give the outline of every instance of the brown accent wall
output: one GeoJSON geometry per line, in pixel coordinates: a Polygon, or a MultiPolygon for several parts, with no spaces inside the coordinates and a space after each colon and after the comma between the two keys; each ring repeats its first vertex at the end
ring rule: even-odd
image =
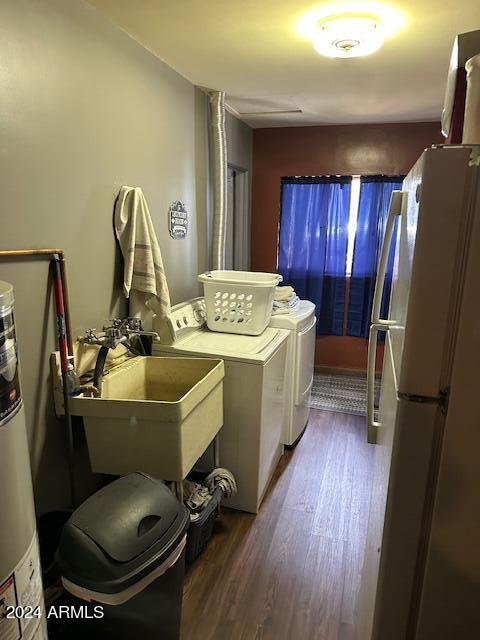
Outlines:
{"type": "MultiPolygon", "coordinates": [[[[251,242],[251,269],[262,271],[275,271],[277,266],[277,250],[280,197],[280,181],[283,176],[306,175],[404,174],[408,172],[424,149],[432,144],[443,142],[439,122],[422,123],[324,126],[255,129],[253,137],[252,231],[251,242]]],[[[342,336],[336,337],[322,337],[317,339],[316,365],[349,369],[366,369],[366,340],[342,336]]]]}

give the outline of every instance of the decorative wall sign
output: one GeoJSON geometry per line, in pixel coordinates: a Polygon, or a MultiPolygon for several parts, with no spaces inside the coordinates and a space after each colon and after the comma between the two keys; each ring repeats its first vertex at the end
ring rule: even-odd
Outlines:
{"type": "Polygon", "coordinates": [[[188,229],[188,213],[184,204],[178,200],[173,202],[169,209],[169,232],[172,238],[177,239],[181,239],[186,237],[188,229]]]}

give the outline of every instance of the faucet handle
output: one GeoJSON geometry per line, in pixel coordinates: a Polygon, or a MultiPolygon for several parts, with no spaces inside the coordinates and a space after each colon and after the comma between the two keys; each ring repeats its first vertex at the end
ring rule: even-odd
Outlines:
{"type": "Polygon", "coordinates": [[[124,320],[119,318],[111,318],[110,321],[111,324],[108,326],[104,326],[104,330],[109,329],[107,328],[113,327],[117,328],[121,327],[124,322],[124,320]]]}
{"type": "Polygon", "coordinates": [[[85,338],[81,338],[87,342],[92,341],[97,339],[96,332],[96,328],[85,329],[85,338]]]}
{"type": "Polygon", "coordinates": [[[111,324],[110,327],[104,327],[104,331],[106,331],[111,327],[118,329],[122,332],[123,335],[126,335],[130,332],[143,332],[143,324],[141,318],[131,317],[127,317],[125,318],[114,318],[110,320],[111,324]]]}
{"type": "Polygon", "coordinates": [[[109,327],[104,327],[104,330],[106,338],[109,339],[115,340],[120,339],[123,334],[121,327],[116,326],[113,326],[109,327]]]}
{"type": "Polygon", "coordinates": [[[143,332],[143,322],[141,318],[133,317],[129,317],[125,319],[127,320],[128,328],[132,331],[139,332],[143,332]]]}

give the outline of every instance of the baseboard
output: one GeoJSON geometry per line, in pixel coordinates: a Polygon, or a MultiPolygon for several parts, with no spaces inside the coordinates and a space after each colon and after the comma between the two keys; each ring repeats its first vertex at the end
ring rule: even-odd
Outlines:
{"type": "MultiPolygon", "coordinates": [[[[332,367],[322,366],[314,366],[314,372],[319,374],[330,375],[338,375],[353,376],[365,378],[367,374],[366,370],[358,369],[352,369],[332,367]]],[[[380,378],[382,373],[378,370],[375,374],[375,378],[380,378]]]]}
{"type": "Polygon", "coordinates": [[[315,373],[328,374],[342,375],[351,376],[366,377],[366,370],[358,369],[339,368],[335,367],[319,366],[315,366],[314,370],[315,373]]]}

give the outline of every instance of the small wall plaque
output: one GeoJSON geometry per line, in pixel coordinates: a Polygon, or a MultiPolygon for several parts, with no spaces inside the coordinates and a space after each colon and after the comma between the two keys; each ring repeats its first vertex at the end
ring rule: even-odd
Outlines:
{"type": "Polygon", "coordinates": [[[181,239],[186,237],[188,229],[188,213],[184,204],[178,200],[173,202],[169,209],[169,232],[172,238],[177,239],[181,239]]]}

